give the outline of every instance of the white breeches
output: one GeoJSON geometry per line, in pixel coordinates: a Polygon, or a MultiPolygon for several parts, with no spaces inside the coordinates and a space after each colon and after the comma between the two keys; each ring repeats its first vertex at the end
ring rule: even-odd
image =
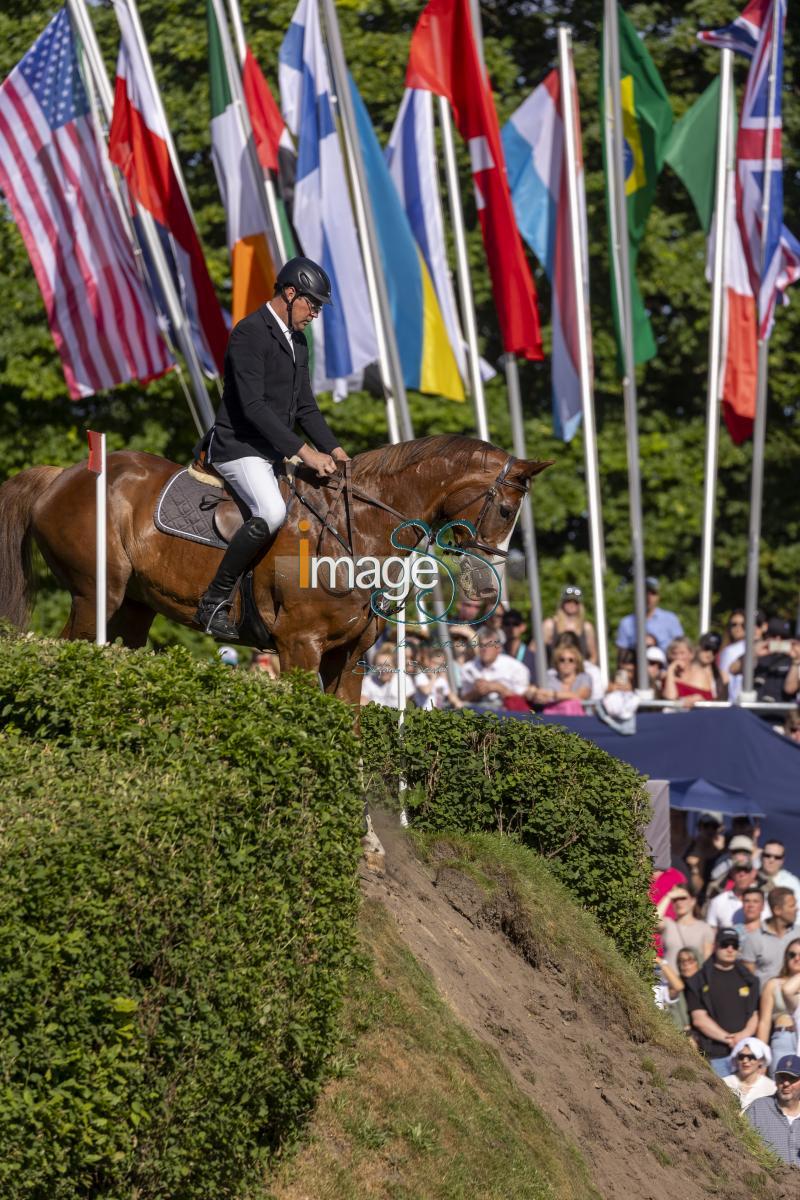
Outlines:
{"type": "Polygon", "coordinates": [[[214,468],[249,508],[251,517],[261,517],[266,521],[271,534],[275,534],[284,522],[286,515],[286,506],[281,494],[272,463],[258,456],[249,456],[224,463],[214,463],[214,468]]]}

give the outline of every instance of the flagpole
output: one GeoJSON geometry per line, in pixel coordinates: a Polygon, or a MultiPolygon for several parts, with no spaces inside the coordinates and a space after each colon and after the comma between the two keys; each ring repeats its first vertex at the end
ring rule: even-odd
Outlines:
{"type": "Polygon", "coordinates": [[[456,256],[456,270],[464,329],[467,345],[470,386],[475,414],[477,436],[484,441],[490,441],[488,422],[480,363],[477,327],[467,251],[465,229],[449,102],[444,97],[438,96],[439,123],[441,127],[447,189],[456,256]]]}
{"type": "Polygon", "coordinates": [[[638,429],[637,397],[633,341],[631,285],[625,185],[617,0],[604,0],[605,16],[603,33],[607,52],[604,58],[608,75],[603,84],[606,94],[607,145],[612,150],[608,184],[612,189],[612,250],[618,273],[618,313],[623,345],[623,389],[627,450],[630,518],[634,591],[634,612],[636,629],[637,690],[644,699],[653,694],[648,685],[646,653],[646,614],[645,571],[638,429]]]}
{"type": "MultiPolygon", "coordinates": [[[[161,288],[167,308],[167,313],[181,351],[187,364],[194,391],[194,403],[189,403],[190,412],[196,427],[201,435],[213,424],[215,414],[208,395],[203,372],[188,326],[187,320],[164,255],[163,249],[151,214],[137,202],[136,209],[153,268],[161,288]]],[[[113,109],[113,93],[93,27],[84,0],[67,0],[69,10],[85,52],[88,66],[107,126],[111,124],[113,109]]]]}
{"type": "Polygon", "coordinates": [[[702,529],[699,628],[701,634],[711,629],[712,613],[713,561],[720,413],[723,325],[725,318],[724,267],[728,224],[731,218],[729,199],[730,154],[732,139],[731,114],[733,51],[724,48],[721,52],[719,106],[715,192],[715,239],[712,272],[712,296],[709,338],[709,362],[707,392],[707,428],[704,481],[703,525],[702,529]]]}
{"type": "Polygon", "coordinates": [[[603,687],[607,687],[609,676],[607,626],[604,591],[605,558],[592,366],[591,360],[588,291],[588,279],[584,277],[584,263],[588,261],[588,247],[584,247],[584,226],[581,220],[578,189],[576,132],[577,116],[573,109],[573,86],[574,71],[572,59],[571,28],[561,23],[558,27],[559,64],[565,144],[565,159],[567,176],[578,337],[578,352],[583,421],[583,432],[593,590],[595,602],[595,620],[599,666],[603,687]]]}
{"type": "MultiPolygon", "coordinates": [[[[763,496],[763,481],[768,391],[768,360],[769,336],[760,336],[758,342],[756,408],[753,435],[753,454],[745,600],[745,650],[743,670],[743,685],[739,701],[748,702],[755,701],[754,682],[754,635],[759,583],[759,552],[763,496]]],[[[777,86],[778,24],[779,0],[773,0],[770,69],[768,85],[768,106],[765,143],[759,281],[763,280],[771,205],[772,143],[775,126],[775,102],[777,86]]],[[[760,289],[755,299],[758,325],[761,329],[761,298],[760,289]]]]}
{"type": "Polygon", "coordinates": [[[101,646],[107,644],[107,478],[106,433],[90,433],[89,438],[90,450],[89,469],[95,471],[92,461],[94,453],[93,436],[99,440],[100,462],[96,474],[96,563],[95,568],[96,590],[96,645],[101,646]]]}
{"type": "MultiPolygon", "coordinates": [[[[262,182],[272,231],[275,244],[274,250],[277,255],[275,262],[276,268],[285,263],[289,256],[286,246],[278,208],[276,189],[273,181],[268,172],[263,170],[256,156],[258,164],[258,176],[262,182]]],[[[228,0],[228,7],[230,11],[240,68],[244,69],[247,50],[247,45],[238,0],[228,0]]],[[[252,125],[242,91],[241,74],[235,72],[237,87],[237,102],[241,103],[251,138],[253,137],[252,125]]],[[[217,8],[217,0],[214,0],[215,12],[217,8]]]]}
{"type": "Polygon", "coordinates": [[[414,434],[381,257],[380,248],[361,150],[348,72],[334,0],[322,0],[328,46],[337,96],[353,179],[353,192],[361,198],[362,238],[365,266],[370,259],[378,305],[376,325],[381,325],[385,344],[388,375],[384,375],[384,388],[391,392],[396,409],[402,440],[413,440],[414,434]]]}

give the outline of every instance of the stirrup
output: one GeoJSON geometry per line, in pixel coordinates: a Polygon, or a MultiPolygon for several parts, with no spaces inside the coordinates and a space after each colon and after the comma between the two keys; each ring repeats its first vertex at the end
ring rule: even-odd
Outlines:
{"type": "Polygon", "coordinates": [[[230,620],[227,611],[232,607],[232,597],[227,596],[218,602],[205,598],[201,600],[195,615],[195,623],[201,627],[205,633],[225,641],[236,641],[239,637],[239,627],[230,620]]]}

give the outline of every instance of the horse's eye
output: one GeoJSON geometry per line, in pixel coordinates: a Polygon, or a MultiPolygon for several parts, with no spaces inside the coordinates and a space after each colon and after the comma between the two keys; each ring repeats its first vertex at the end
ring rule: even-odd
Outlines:
{"type": "Polygon", "coordinates": [[[501,517],[504,519],[507,519],[511,517],[513,511],[511,507],[506,504],[501,504],[499,509],[501,517]]]}

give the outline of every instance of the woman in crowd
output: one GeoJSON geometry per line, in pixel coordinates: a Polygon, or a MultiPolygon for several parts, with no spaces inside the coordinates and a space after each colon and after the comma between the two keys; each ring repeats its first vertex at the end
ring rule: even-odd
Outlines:
{"type": "Polygon", "coordinates": [[[583,662],[580,651],[572,645],[565,645],[559,640],[554,651],[554,667],[548,669],[546,683],[543,688],[532,686],[526,690],[526,698],[535,704],[545,705],[544,712],[556,712],[565,715],[583,715],[582,701],[590,698],[592,690],[591,678],[582,669],[583,662]]]}
{"type": "Polygon", "coordinates": [[[713,951],[714,932],[706,922],[695,917],[694,912],[694,899],[688,887],[684,884],[677,884],[658,902],[657,909],[659,921],[658,929],[662,939],[664,958],[674,970],[677,966],[678,956],[682,950],[689,948],[695,951],[701,966],[713,951]],[[666,915],[666,911],[671,903],[675,916],[674,920],[666,915]]]}
{"type": "Polygon", "coordinates": [[[578,638],[582,660],[587,660],[594,664],[598,661],[596,636],[594,626],[585,618],[581,588],[573,585],[568,585],[563,589],[558,610],[553,616],[544,620],[542,630],[548,663],[552,665],[555,655],[556,644],[560,635],[566,632],[573,632],[578,638]]]}
{"type": "Polygon", "coordinates": [[[781,970],[777,976],[767,981],[761,994],[757,1035],[760,1040],[768,1043],[775,1061],[788,1054],[795,1054],[797,1045],[797,1036],[795,1016],[800,995],[800,938],[795,938],[786,946],[781,970]]]}
{"type": "Polygon", "coordinates": [[[671,700],[680,699],[684,707],[690,707],[700,700],[714,700],[727,698],[727,679],[722,676],[715,662],[715,656],[721,644],[720,636],[712,632],[702,635],[696,650],[692,653],[691,643],[685,638],[674,639],[667,649],[668,666],[663,689],[663,698],[671,700]]]}
{"type": "MultiPolygon", "coordinates": [[[[371,664],[366,663],[362,683],[361,704],[376,703],[385,707],[400,708],[399,689],[399,673],[396,666],[395,650],[390,644],[380,648],[371,664]]],[[[415,691],[414,679],[406,674],[406,694],[407,702],[412,699],[415,691]]]]}
{"type": "Polygon", "coordinates": [[[723,1077],[723,1082],[734,1091],[739,1099],[743,1111],[757,1098],[775,1095],[776,1086],[773,1080],[767,1077],[767,1071],[772,1061],[772,1055],[768,1046],[757,1037],[746,1037],[735,1044],[731,1056],[731,1064],[735,1072],[723,1077]]]}
{"type": "Polygon", "coordinates": [[[688,946],[678,951],[676,969],[664,957],[657,960],[661,969],[663,982],[656,988],[656,1002],[669,1016],[679,1030],[688,1036],[692,1036],[692,1024],[687,1004],[685,991],[687,981],[695,975],[700,967],[700,959],[698,953],[694,948],[688,946]]]}

